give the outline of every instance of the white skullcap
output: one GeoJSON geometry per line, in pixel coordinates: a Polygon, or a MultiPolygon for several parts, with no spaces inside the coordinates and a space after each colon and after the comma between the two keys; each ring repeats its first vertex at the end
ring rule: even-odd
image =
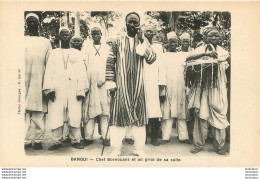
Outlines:
{"type": "Polygon", "coordinates": [[[26,16],[26,20],[30,17],[35,17],[39,22],[39,16],[37,14],[33,13],[28,13],[26,16]]]}
{"type": "Polygon", "coordinates": [[[61,27],[59,30],[59,34],[62,30],[67,30],[70,34],[70,29],[68,27],[64,26],[65,27],[61,27]]]}
{"type": "Polygon", "coordinates": [[[168,39],[177,38],[177,36],[175,32],[174,31],[170,31],[172,32],[167,33],[167,37],[168,39]]]}
{"type": "Polygon", "coordinates": [[[181,40],[186,39],[190,40],[190,34],[188,33],[183,33],[180,37],[181,40]]]}
{"type": "Polygon", "coordinates": [[[145,27],[145,31],[148,30],[154,31],[154,27],[152,25],[148,25],[146,26],[145,27]]]}

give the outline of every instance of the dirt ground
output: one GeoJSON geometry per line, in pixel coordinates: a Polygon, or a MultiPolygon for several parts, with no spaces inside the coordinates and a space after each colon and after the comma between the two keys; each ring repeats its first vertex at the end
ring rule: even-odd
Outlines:
{"type": "MultiPolygon", "coordinates": [[[[102,141],[98,133],[97,126],[96,124],[94,135],[94,141],[93,145],[88,146],[83,149],[75,149],[70,146],[70,144],[63,144],[62,148],[56,151],[48,151],[48,147],[52,145],[51,132],[49,128],[47,123],[47,130],[46,130],[43,142],[43,150],[35,150],[31,148],[25,150],[26,155],[31,156],[80,156],[85,157],[92,156],[100,156],[102,149],[102,141]]],[[[216,153],[213,147],[212,143],[207,142],[205,145],[204,150],[196,154],[189,153],[193,146],[193,145],[181,143],[178,140],[176,130],[177,129],[173,128],[170,142],[164,145],[154,146],[150,143],[150,138],[144,148],[144,152],[145,152],[147,156],[192,156],[214,156],[225,157],[229,155],[221,156],[216,153]]],[[[134,148],[133,145],[128,144],[125,142],[123,142],[121,156],[133,156],[132,152],[134,148]]],[[[112,147],[105,147],[104,151],[103,156],[109,156],[110,152],[112,151],[112,147]]],[[[227,142],[224,149],[229,150],[230,146],[227,142]]]]}

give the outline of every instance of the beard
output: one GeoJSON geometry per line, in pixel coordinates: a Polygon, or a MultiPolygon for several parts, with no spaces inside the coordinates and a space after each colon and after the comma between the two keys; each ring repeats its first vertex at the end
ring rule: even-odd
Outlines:
{"type": "Polygon", "coordinates": [[[127,33],[132,36],[134,36],[138,33],[138,29],[136,27],[132,26],[127,26],[127,33]]]}

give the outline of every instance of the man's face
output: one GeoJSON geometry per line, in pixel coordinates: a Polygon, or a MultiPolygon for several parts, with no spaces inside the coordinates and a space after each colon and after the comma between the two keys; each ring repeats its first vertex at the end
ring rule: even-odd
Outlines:
{"type": "Polygon", "coordinates": [[[82,42],[83,44],[82,40],[78,38],[75,38],[71,40],[72,49],[73,48],[75,48],[80,50],[82,46],[82,42]]]}
{"type": "Polygon", "coordinates": [[[99,43],[101,39],[101,34],[100,30],[95,30],[91,32],[91,34],[92,38],[95,43],[99,43]]]}
{"type": "Polygon", "coordinates": [[[82,38],[86,38],[87,36],[87,30],[84,25],[80,25],[80,30],[81,34],[80,34],[82,38]]]}
{"type": "Polygon", "coordinates": [[[178,41],[177,38],[173,38],[169,39],[169,42],[168,43],[170,51],[175,51],[178,45],[178,41]]]}
{"type": "Polygon", "coordinates": [[[220,33],[216,30],[212,30],[214,31],[210,31],[207,35],[206,42],[213,45],[217,45],[219,43],[220,39],[220,33]]]}
{"type": "Polygon", "coordinates": [[[135,15],[130,14],[127,18],[126,23],[127,30],[128,34],[132,34],[135,35],[139,32],[138,31],[140,25],[139,18],[135,15]]]}
{"type": "Polygon", "coordinates": [[[149,30],[146,30],[144,36],[148,39],[152,39],[154,35],[152,30],[151,29],[147,29],[149,30]]]}
{"type": "Polygon", "coordinates": [[[69,42],[71,37],[71,36],[68,30],[62,30],[60,33],[60,37],[61,41],[65,42],[69,42]]]}
{"type": "Polygon", "coordinates": [[[26,21],[27,26],[28,30],[32,32],[37,31],[38,31],[39,22],[38,21],[35,17],[28,17],[26,21]]]}
{"type": "Polygon", "coordinates": [[[190,44],[189,43],[189,39],[183,39],[182,42],[182,48],[187,49],[188,49],[188,48],[190,44]]]}
{"type": "Polygon", "coordinates": [[[108,39],[106,43],[111,47],[112,47],[113,43],[115,43],[113,39],[108,39]]]}

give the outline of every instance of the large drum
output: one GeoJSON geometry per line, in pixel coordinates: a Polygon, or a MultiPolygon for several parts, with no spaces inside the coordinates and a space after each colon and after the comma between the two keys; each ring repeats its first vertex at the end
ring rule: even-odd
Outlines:
{"type": "Polygon", "coordinates": [[[190,88],[199,85],[202,87],[206,87],[206,85],[212,88],[213,88],[217,87],[218,71],[220,63],[219,62],[217,59],[215,59],[207,57],[203,57],[197,60],[193,60],[186,62],[185,71],[184,70],[185,80],[185,85],[190,88]]]}

